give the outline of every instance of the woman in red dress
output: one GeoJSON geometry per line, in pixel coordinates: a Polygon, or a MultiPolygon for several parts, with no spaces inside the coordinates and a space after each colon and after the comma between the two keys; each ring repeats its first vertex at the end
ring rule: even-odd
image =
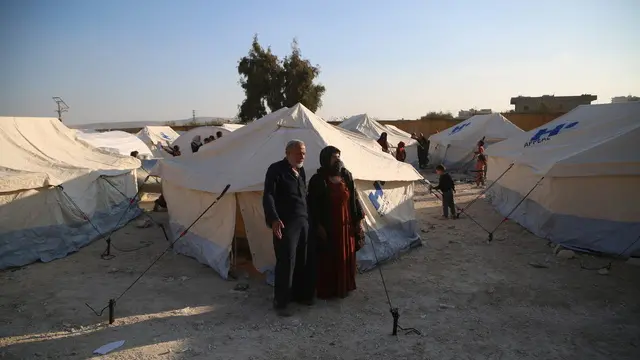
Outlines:
{"type": "Polygon", "coordinates": [[[317,281],[316,285],[317,297],[321,299],[340,298],[346,297],[349,292],[356,289],[355,277],[356,273],[356,251],[363,246],[364,236],[362,225],[364,214],[356,192],[352,175],[343,165],[340,159],[340,150],[332,146],[328,146],[321,151],[320,158],[321,168],[312,177],[309,183],[307,200],[309,211],[309,234],[310,244],[317,244],[317,281]]]}

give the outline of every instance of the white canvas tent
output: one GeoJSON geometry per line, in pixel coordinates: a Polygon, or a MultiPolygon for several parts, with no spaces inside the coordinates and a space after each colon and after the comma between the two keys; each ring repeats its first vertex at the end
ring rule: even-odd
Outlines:
{"type": "Polygon", "coordinates": [[[411,134],[399,128],[394,125],[386,124],[388,125],[383,125],[386,127],[392,130],[393,132],[408,138],[411,138],[411,134]]]}
{"type": "Polygon", "coordinates": [[[442,164],[449,168],[459,170],[468,168],[472,165],[473,153],[477,148],[477,141],[484,139],[486,148],[487,148],[498,142],[523,133],[523,130],[515,125],[498,113],[483,115],[476,115],[460,123],[455,126],[451,127],[429,137],[430,145],[429,153],[430,163],[435,164],[442,164]]]}
{"type": "Polygon", "coordinates": [[[122,155],[129,155],[133,151],[138,151],[140,158],[151,158],[152,154],[151,151],[147,145],[135,135],[122,131],[112,131],[102,132],[77,130],[76,135],[78,140],[85,142],[94,147],[122,155]]]}
{"type": "Polygon", "coordinates": [[[135,135],[144,142],[150,149],[155,158],[163,158],[168,154],[158,146],[158,142],[165,146],[174,142],[180,135],[168,126],[146,126],[135,135]]]}
{"type": "Polygon", "coordinates": [[[191,147],[191,143],[195,136],[200,136],[203,143],[204,139],[212,135],[217,137],[216,134],[219,130],[224,134],[230,133],[231,131],[225,128],[216,126],[203,126],[201,127],[193,128],[181,135],[171,144],[172,146],[177,145],[180,147],[182,155],[188,155],[192,154],[191,147]]]}
{"type": "Polygon", "coordinates": [[[416,165],[418,161],[417,153],[418,143],[403,131],[394,129],[394,128],[383,125],[372,119],[366,114],[353,116],[343,121],[339,126],[344,129],[361,134],[373,140],[378,140],[383,131],[387,133],[387,137],[390,147],[395,151],[398,143],[402,141],[405,145],[407,155],[406,162],[412,164],[416,165]]]}
{"type": "MultiPolygon", "coordinates": [[[[118,190],[131,197],[137,193],[136,170],[140,165],[140,161],[130,156],[122,156],[100,150],[76,140],[75,131],[67,128],[56,118],[28,118],[0,117],[0,269],[24,265],[39,260],[46,262],[59,258],[77,250],[99,236],[93,225],[103,233],[111,230],[129,205],[129,201],[118,190]]],[[[120,225],[124,225],[140,212],[137,207],[128,211],[120,225]]]]}
{"type": "Polygon", "coordinates": [[[225,279],[229,269],[229,254],[234,236],[240,232],[245,233],[251,249],[253,264],[259,271],[270,273],[275,263],[271,230],[266,227],[262,205],[262,192],[265,173],[269,165],[283,158],[285,144],[292,139],[299,139],[305,142],[307,149],[305,167],[309,180],[319,166],[319,153],[326,145],[334,145],[342,151],[342,159],[353,174],[366,212],[367,234],[368,244],[357,253],[360,269],[366,270],[376,266],[371,246],[373,241],[380,261],[388,259],[408,248],[421,243],[417,231],[413,201],[414,181],[423,178],[412,166],[398,162],[390,156],[351,139],[304,107],[299,104],[291,108],[278,110],[231,133],[190,157],[167,159],[159,161],[158,171],[162,178],[164,195],[169,205],[170,223],[174,234],[179,234],[206,209],[227,184],[232,184],[226,196],[203,216],[175,246],[176,250],[214,268],[225,279]]]}
{"type": "Polygon", "coordinates": [[[640,193],[638,189],[640,182],[640,102],[619,104],[583,105],[547,124],[494,145],[487,150],[489,162],[488,180],[495,181],[511,164],[515,164],[489,190],[489,200],[503,215],[507,215],[540,180],[540,183],[510,216],[535,234],[567,247],[579,250],[602,252],[611,254],[640,255],[640,193]]]}

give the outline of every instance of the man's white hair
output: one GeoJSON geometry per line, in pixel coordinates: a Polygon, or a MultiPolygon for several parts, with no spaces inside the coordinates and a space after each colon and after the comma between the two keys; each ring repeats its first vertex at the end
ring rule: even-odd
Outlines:
{"type": "Polygon", "coordinates": [[[305,145],[303,141],[298,139],[292,139],[294,140],[290,140],[286,145],[285,150],[287,152],[294,148],[303,146],[305,145]]]}

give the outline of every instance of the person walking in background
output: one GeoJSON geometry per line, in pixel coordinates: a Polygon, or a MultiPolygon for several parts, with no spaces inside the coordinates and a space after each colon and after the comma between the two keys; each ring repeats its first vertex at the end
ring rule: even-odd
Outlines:
{"type": "Polygon", "coordinates": [[[478,157],[481,155],[484,157],[484,166],[482,174],[483,176],[483,181],[482,179],[483,184],[486,179],[487,167],[487,159],[486,155],[484,155],[485,148],[484,147],[485,143],[484,142],[484,136],[482,139],[478,141],[477,145],[477,149],[474,151],[474,155],[478,157]]]}
{"type": "Polygon", "coordinates": [[[383,132],[380,136],[378,140],[377,139],[378,144],[382,147],[383,152],[388,153],[390,153],[389,144],[387,138],[387,133],[385,132],[383,132]]]}
{"type": "Polygon", "coordinates": [[[401,162],[404,162],[406,158],[406,154],[405,143],[401,141],[400,143],[399,141],[396,151],[396,159],[401,162]]]}
{"type": "Polygon", "coordinates": [[[454,219],[456,218],[456,210],[454,198],[455,188],[455,184],[450,174],[446,172],[446,168],[442,165],[438,165],[436,168],[436,172],[439,176],[439,182],[436,186],[431,189],[435,190],[439,190],[442,192],[443,212],[443,218],[447,220],[449,210],[451,210],[451,218],[454,219]]]}
{"type": "Polygon", "coordinates": [[[417,147],[419,163],[419,168],[422,169],[426,168],[428,164],[428,156],[430,141],[426,139],[423,133],[421,133],[415,138],[418,142],[418,147],[417,147]]]}
{"type": "Polygon", "coordinates": [[[474,152],[475,155],[484,155],[484,142],[483,140],[479,140],[477,143],[477,148],[474,152]]]}
{"type": "Polygon", "coordinates": [[[320,153],[320,169],[310,178],[307,201],[309,210],[310,240],[317,245],[317,262],[317,297],[322,299],[343,298],[356,288],[355,276],[356,272],[356,253],[364,244],[364,231],[363,226],[364,212],[358,197],[352,175],[344,166],[340,158],[340,150],[332,146],[327,146],[320,153]]]}
{"type": "Polygon", "coordinates": [[[475,168],[476,174],[475,180],[476,184],[477,187],[484,186],[485,184],[485,173],[486,159],[484,155],[480,154],[479,154],[477,159],[475,168]]]}
{"type": "Polygon", "coordinates": [[[273,231],[273,243],[276,259],[274,297],[274,308],[279,316],[291,316],[287,308],[291,300],[309,305],[313,305],[313,296],[315,284],[315,269],[311,269],[312,260],[315,256],[315,248],[308,245],[308,221],[306,175],[303,165],[306,154],[305,144],[299,140],[292,140],[287,143],[285,150],[285,158],[270,165],[265,176],[263,198],[263,205],[266,224],[273,231]]]}
{"type": "Polygon", "coordinates": [[[196,135],[193,139],[191,143],[191,147],[192,153],[197,153],[200,147],[203,145],[201,141],[201,137],[200,135],[196,135]]]}

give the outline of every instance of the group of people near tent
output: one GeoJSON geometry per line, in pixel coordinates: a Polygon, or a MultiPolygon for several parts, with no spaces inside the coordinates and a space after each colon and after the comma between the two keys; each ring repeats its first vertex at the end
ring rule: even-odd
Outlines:
{"type": "Polygon", "coordinates": [[[191,147],[192,153],[196,153],[202,146],[222,137],[223,135],[222,131],[217,131],[215,135],[211,135],[202,140],[200,135],[195,135],[191,143],[191,147]]]}
{"type": "Polygon", "coordinates": [[[306,146],[301,140],[290,140],[286,146],[284,159],[274,163],[267,170],[264,183],[263,202],[266,225],[272,229],[274,251],[276,256],[274,298],[274,307],[279,316],[289,316],[288,305],[291,301],[313,306],[315,297],[322,299],[343,298],[356,288],[355,278],[356,270],[356,252],[363,247],[365,238],[363,224],[364,217],[363,206],[357,194],[353,177],[341,160],[341,151],[333,146],[326,146],[320,153],[320,167],[310,179],[307,188],[307,177],[303,165],[306,154],[306,146]]]}
{"type": "MultiPolygon", "coordinates": [[[[410,137],[418,142],[417,150],[417,154],[419,161],[419,168],[425,168],[428,164],[428,150],[429,142],[421,132],[420,137],[416,136],[414,132],[410,137]]],[[[396,147],[395,155],[395,159],[401,162],[405,162],[407,158],[407,154],[406,143],[403,141],[399,141],[396,147]]],[[[381,147],[383,152],[391,154],[391,147],[388,140],[388,134],[383,131],[377,141],[377,142],[381,147]]]]}

